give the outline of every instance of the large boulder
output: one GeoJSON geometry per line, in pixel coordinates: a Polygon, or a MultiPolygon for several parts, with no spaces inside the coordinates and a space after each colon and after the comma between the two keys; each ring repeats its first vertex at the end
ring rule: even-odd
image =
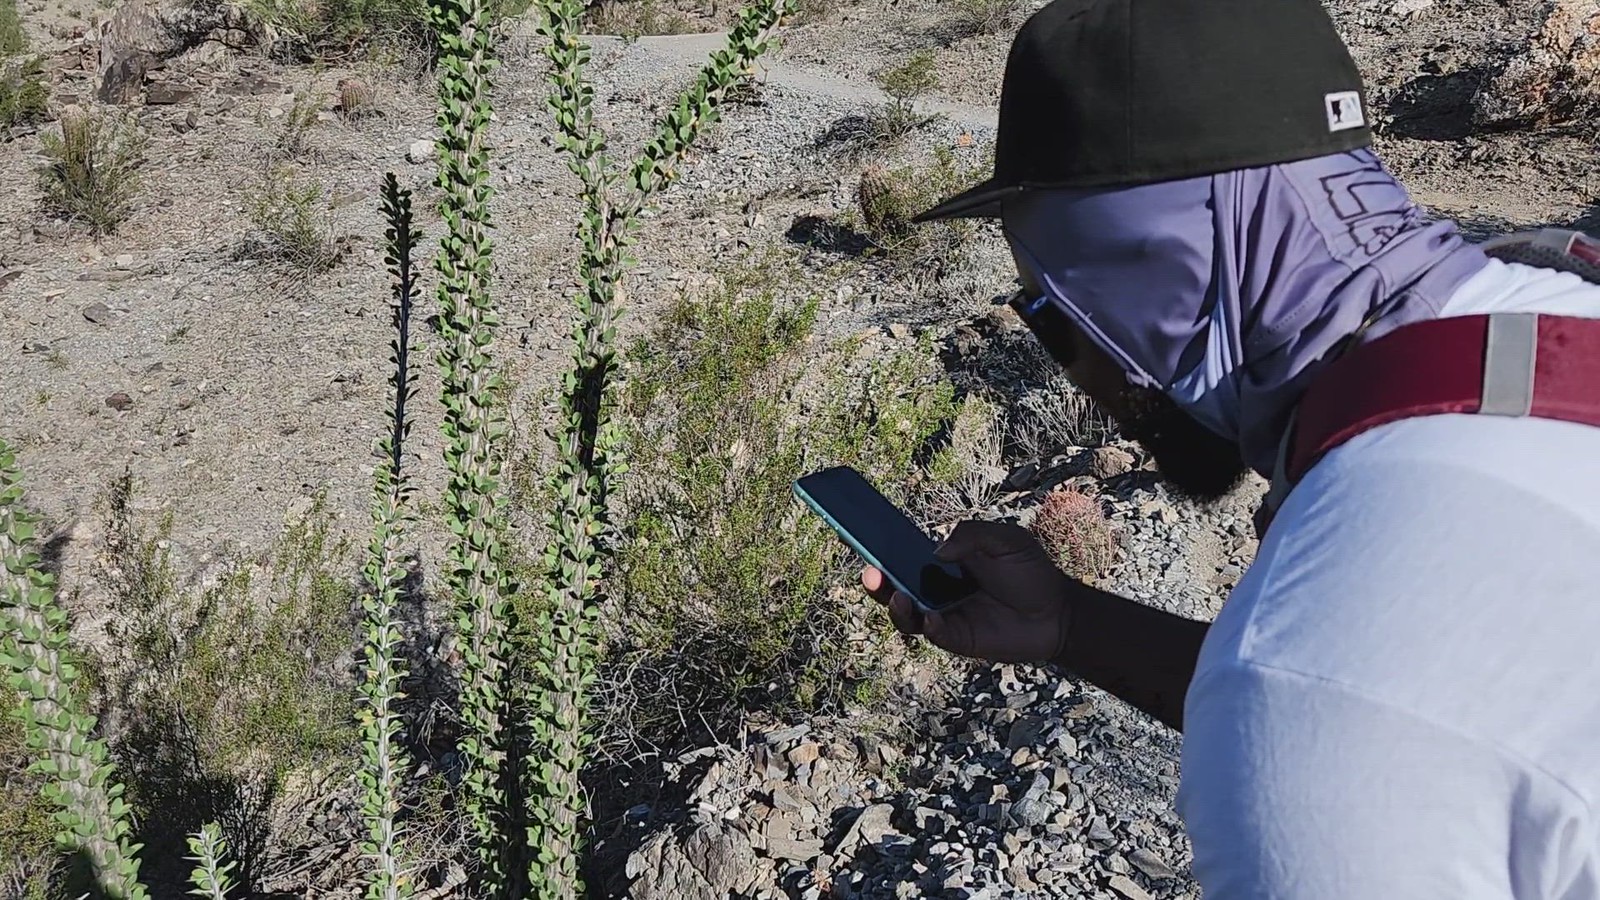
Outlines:
{"type": "Polygon", "coordinates": [[[1600,112],[1600,0],[1549,0],[1540,7],[1544,18],[1526,47],[1508,59],[1493,76],[1486,80],[1473,99],[1472,110],[1473,125],[1485,128],[1538,127],[1569,122],[1600,112]]]}
{"type": "Polygon", "coordinates": [[[124,0],[107,18],[95,26],[85,38],[97,47],[98,97],[104,103],[132,104],[142,96],[147,74],[161,66],[166,61],[215,40],[217,46],[238,46],[248,43],[255,27],[242,6],[230,0],[124,0]]]}

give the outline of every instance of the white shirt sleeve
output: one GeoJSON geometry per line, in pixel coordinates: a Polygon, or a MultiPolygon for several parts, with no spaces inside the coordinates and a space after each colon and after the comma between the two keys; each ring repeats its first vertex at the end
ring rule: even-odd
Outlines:
{"type": "Polygon", "coordinates": [[[1372,699],[1356,696],[1348,686],[1258,664],[1239,662],[1214,668],[1190,688],[1178,808],[1193,842],[1194,872],[1207,900],[1591,900],[1600,895],[1592,860],[1598,838],[1585,804],[1555,779],[1496,748],[1372,699]]]}

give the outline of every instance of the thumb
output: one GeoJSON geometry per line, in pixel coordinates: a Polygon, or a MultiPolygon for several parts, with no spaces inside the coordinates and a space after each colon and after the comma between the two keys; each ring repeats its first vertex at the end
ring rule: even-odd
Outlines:
{"type": "Polygon", "coordinates": [[[961,656],[975,656],[974,639],[970,623],[961,615],[948,616],[942,613],[933,612],[923,615],[923,634],[929,641],[945,650],[961,656]]]}

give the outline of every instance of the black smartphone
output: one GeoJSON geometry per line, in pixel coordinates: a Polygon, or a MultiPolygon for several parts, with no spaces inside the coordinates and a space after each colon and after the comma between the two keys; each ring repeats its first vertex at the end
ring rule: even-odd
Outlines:
{"type": "Polygon", "coordinates": [[[946,610],[977,591],[975,583],[957,566],[935,559],[936,543],[874,487],[861,473],[847,466],[838,466],[807,475],[793,482],[796,495],[827,522],[839,536],[869,564],[881,571],[899,591],[906,594],[925,612],[946,610]]]}

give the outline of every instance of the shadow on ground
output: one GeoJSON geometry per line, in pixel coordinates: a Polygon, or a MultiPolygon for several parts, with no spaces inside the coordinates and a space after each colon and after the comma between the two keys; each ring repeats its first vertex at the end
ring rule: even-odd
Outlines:
{"type": "Polygon", "coordinates": [[[1380,129],[1387,135],[1408,139],[1430,141],[1452,141],[1464,139],[1472,133],[1472,100],[1488,73],[1486,69],[1474,68],[1446,74],[1424,74],[1405,82],[1385,106],[1391,121],[1380,129]]]}

